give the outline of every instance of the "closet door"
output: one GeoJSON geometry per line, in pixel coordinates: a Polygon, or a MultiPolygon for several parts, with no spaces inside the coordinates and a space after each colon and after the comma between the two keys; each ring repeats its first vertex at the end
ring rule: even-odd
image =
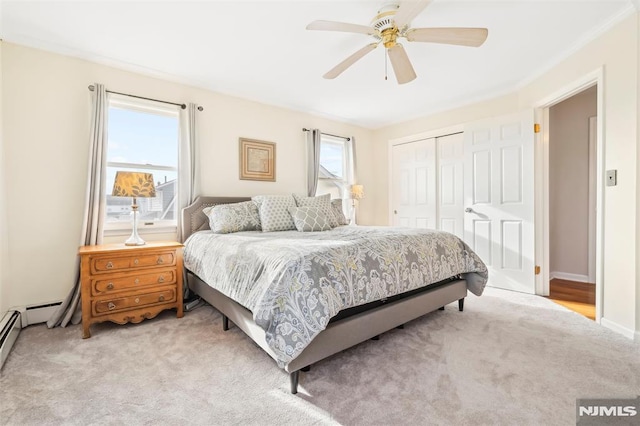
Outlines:
{"type": "Polygon", "coordinates": [[[436,138],[437,150],[438,178],[438,229],[451,233],[461,238],[464,238],[464,139],[463,132],[436,138]]]}
{"type": "Polygon", "coordinates": [[[414,142],[392,146],[392,194],[393,220],[393,226],[428,228],[435,229],[437,225],[436,216],[437,211],[436,206],[437,199],[436,194],[436,144],[435,137],[414,142]]]}

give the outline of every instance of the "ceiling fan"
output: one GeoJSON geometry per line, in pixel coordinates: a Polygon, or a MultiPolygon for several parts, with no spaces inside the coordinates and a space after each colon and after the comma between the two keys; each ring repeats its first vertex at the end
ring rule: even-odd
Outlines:
{"type": "Polygon", "coordinates": [[[410,22],[427,7],[431,0],[417,0],[419,1],[388,2],[384,4],[369,26],[331,21],[319,20],[310,23],[306,28],[310,30],[333,31],[356,33],[373,36],[375,41],[357,51],[322,76],[326,79],[334,79],[356,62],[374,49],[381,43],[385,47],[399,84],[404,84],[416,79],[416,74],[405,50],[397,39],[404,38],[410,42],[423,42],[478,47],[482,45],[488,36],[488,30],[484,28],[410,28],[410,22]]]}

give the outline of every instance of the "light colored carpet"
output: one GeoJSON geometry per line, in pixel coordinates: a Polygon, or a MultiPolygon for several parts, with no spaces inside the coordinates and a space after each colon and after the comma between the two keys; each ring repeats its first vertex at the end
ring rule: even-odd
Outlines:
{"type": "Polygon", "coordinates": [[[153,320],[134,325],[101,324],[92,327],[93,337],[82,341],[79,326],[49,330],[43,325],[24,329],[0,374],[0,424],[150,424],[260,424],[338,424],[355,425],[435,424],[575,425],[575,398],[632,398],[640,393],[640,346],[544,298],[491,289],[481,297],[468,296],[463,314],[453,305],[407,324],[404,330],[394,330],[315,365],[309,373],[302,373],[299,395],[290,395],[288,375],[237,328],[222,332],[220,314],[206,305],[178,320],[170,310],[153,320]]]}

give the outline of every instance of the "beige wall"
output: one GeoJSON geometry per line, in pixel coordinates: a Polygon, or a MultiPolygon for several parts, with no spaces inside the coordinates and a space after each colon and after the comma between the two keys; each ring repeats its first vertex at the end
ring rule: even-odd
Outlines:
{"type": "Polygon", "coordinates": [[[597,87],[593,87],[551,107],[549,113],[549,206],[550,228],[549,244],[550,256],[550,271],[584,276],[588,277],[589,269],[589,117],[597,115],[597,87]]]}
{"type": "Polygon", "coordinates": [[[638,142],[639,88],[638,41],[640,24],[637,13],[630,16],[530,83],[511,94],[492,100],[380,129],[374,134],[376,167],[380,170],[376,185],[379,192],[376,196],[376,222],[387,224],[388,218],[388,141],[457,124],[534,107],[542,101],[598,69],[603,67],[604,81],[604,133],[605,169],[618,169],[618,186],[606,188],[604,192],[604,293],[603,318],[627,330],[634,330],[640,319],[636,319],[636,314],[640,315],[640,272],[636,270],[636,260],[640,260],[637,248],[640,244],[640,232],[636,227],[640,220],[637,209],[638,157],[637,148],[638,142]]]}
{"type": "MultiPolygon", "coordinates": [[[[372,163],[371,132],[365,129],[301,113],[231,97],[192,87],[140,75],[85,61],[11,44],[5,42],[2,53],[3,103],[12,107],[4,110],[4,132],[6,163],[6,177],[10,183],[6,193],[11,265],[7,270],[11,305],[25,305],[62,299],[71,287],[74,274],[73,269],[80,233],[87,165],[90,104],[89,84],[99,82],[116,91],[181,102],[196,102],[205,108],[199,115],[199,157],[201,169],[202,193],[209,195],[228,195],[247,196],[263,193],[305,192],[306,182],[304,135],[302,127],[317,127],[329,133],[353,136],[357,139],[359,178],[365,186],[371,187],[374,175],[365,166],[372,163]],[[238,180],[238,141],[239,136],[277,142],[277,181],[271,183],[238,180]]],[[[362,200],[361,223],[372,222],[373,213],[368,211],[367,200],[362,200]]]]}
{"type": "MultiPolygon", "coordinates": [[[[636,223],[639,224],[636,228],[636,265],[640,265],[640,171],[636,175],[636,187],[639,192],[636,198],[636,223]]],[[[640,340],[640,268],[636,268],[636,340],[640,340]]],[[[638,116],[640,116],[640,42],[636,41],[637,47],[637,100],[636,107],[638,112],[638,116]]],[[[638,119],[637,127],[638,145],[640,145],[640,119],[638,119]]],[[[636,153],[636,164],[640,165],[640,149],[638,149],[636,153]]],[[[637,15],[637,26],[640,39],[640,12],[637,15]]],[[[636,7],[640,9],[640,5],[636,7]]]]}
{"type": "MultiPolygon", "coordinates": [[[[9,287],[7,281],[8,245],[6,216],[5,177],[5,171],[6,167],[5,163],[4,150],[2,110],[3,103],[2,102],[3,83],[2,76],[2,67],[0,67],[0,319],[9,306],[9,298],[8,293],[9,287]]],[[[0,65],[2,62],[3,43],[0,39],[0,65]]]]}

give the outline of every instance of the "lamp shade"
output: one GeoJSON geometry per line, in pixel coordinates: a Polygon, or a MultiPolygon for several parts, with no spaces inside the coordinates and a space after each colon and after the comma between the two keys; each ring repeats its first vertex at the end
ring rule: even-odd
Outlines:
{"type": "Polygon", "coordinates": [[[117,171],[115,179],[112,194],[112,196],[125,197],[139,197],[143,198],[154,197],[156,196],[156,192],[152,173],[136,172],[129,172],[117,171]]]}
{"type": "Polygon", "coordinates": [[[350,190],[351,198],[354,199],[358,200],[364,198],[364,189],[363,185],[357,184],[353,185],[351,185],[350,190]]]}

